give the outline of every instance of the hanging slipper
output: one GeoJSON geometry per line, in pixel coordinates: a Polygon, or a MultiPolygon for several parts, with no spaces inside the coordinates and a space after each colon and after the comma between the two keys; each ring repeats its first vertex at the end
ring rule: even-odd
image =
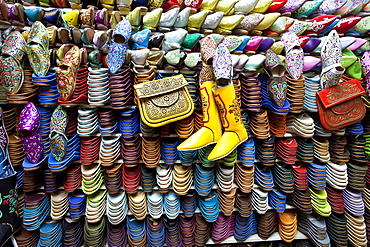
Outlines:
{"type": "Polygon", "coordinates": [[[44,25],[41,22],[37,21],[31,27],[27,41],[26,51],[32,68],[35,74],[39,76],[45,76],[48,71],[50,66],[49,43],[49,39],[48,32],[44,25]]]}
{"type": "Polygon", "coordinates": [[[25,51],[25,46],[26,44],[24,39],[20,32],[14,31],[6,38],[1,49],[0,64],[0,79],[1,83],[9,94],[14,94],[18,92],[21,87],[23,83],[24,77],[23,70],[21,62],[25,51]]]}
{"type": "Polygon", "coordinates": [[[342,66],[342,51],[338,33],[334,30],[329,33],[329,34],[325,40],[323,41],[323,45],[321,49],[322,69],[320,81],[322,90],[323,89],[336,85],[337,85],[345,70],[342,66]]]}
{"type": "Polygon", "coordinates": [[[121,22],[119,22],[115,28],[114,27],[111,43],[110,49],[108,53],[107,62],[110,73],[114,74],[120,69],[123,64],[125,60],[125,55],[129,38],[131,34],[131,25],[128,19],[124,18],[121,22]]]}
{"type": "Polygon", "coordinates": [[[50,147],[51,153],[57,162],[63,160],[64,156],[65,156],[68,142],[68,138],[66,137],[65,133],[68,123],[68,117],[67,113],[63,108],[63,107],[59,105],[54,111],[51,118],[50,127],[50,132],[49,136],[50,140],[50,147]]]}
{"type": "Polygon", "coordinates": [[[56,71],[56,75],[57,81],[58,91],[60,95],[60,99],[63,101],[69,100],[75,90],[77,73],[81,60],[81,56],[80,49],[74,45],[70,48],[61,61],[56,71]]]}
{"type": "Polygon", "coordinates": [[[286,68],[288,72],[293,79],[298,79],[301,77],[303,70],[304,58],[304,54],[302,49],[300,46],[300,41],[298,37],[294,32],[290,31],[285,33],[284,33],[281,40],[283,43],[285,48],[286,58],[286,68]]]}
{"type": "Polygon", "coordinates": [[[282,61],[280,59],[272,50],[268,49],[266,53],[266,59],[264,62],[265,72],[268,76],[268,91],[271,101],[278,106],[283,107],[285,103],[288,85],[287,86],[287,81],[284,75],[285,73],[285,68],[282,61]]]}

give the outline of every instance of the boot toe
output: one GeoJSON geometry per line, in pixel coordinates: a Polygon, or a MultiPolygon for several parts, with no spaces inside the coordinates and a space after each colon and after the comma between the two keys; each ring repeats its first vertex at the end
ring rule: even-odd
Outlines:
{"type": "Polygon", "coordinates": [[[208,128],[204,127],[202,127],[202,128],[187,139],[176,148],[180,151],[187,151],[199,149],[213,143],[217,142],[221,135],[218,135],[208,128]]]}
{"type": "Polygon", "coordinates": [[[212,160],[211,161],[220,159],[226,156],[231,153],[234,149],[248,138],[247,132],[243,133],[229,132],[225,132],[217,143],[216,145],[208,157],[208,160],[212,160]]]}

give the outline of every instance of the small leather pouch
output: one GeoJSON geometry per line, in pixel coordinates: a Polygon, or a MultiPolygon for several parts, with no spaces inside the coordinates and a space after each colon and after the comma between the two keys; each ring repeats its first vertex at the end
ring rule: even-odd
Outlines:
{"type": "Polygon", "coordinates": [[[330,130],[336,130],[358,122],[365,116],[366,110],[364,103],[361,97],[361,95],[365,93],[365,91],[361,85],[360,81],[356,79],[350,80],[323,90],[318,92],[316,98],[320,120],[324,128],[330,130]]]}
{"type": "Polygon", "coordinates": [[[188,83],[182,74],[174,76],[147,82],[134,85],[136,95],[138,102],[141,118],[145,124],[151,127],[159,127],[185,118],[191,115],[194,110],[194,105],[191,97],[187,89],[188,83]]]}

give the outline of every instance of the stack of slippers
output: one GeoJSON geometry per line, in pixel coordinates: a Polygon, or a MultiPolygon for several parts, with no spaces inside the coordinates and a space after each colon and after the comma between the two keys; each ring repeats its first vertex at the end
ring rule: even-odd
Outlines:
{"type": "Polygon", "coordinates": [[[54,73],[49,72],[44,76],[37,76],[36,74],[32,74],[32,81],[34,85],[38,87],[38,100],[41,105],[48,106],[58,105],[59,94],[57,84],[56,78],[56,74],[54,73]]]}
{"type": "Polygon", "coordinates": [[[179,138],[183,138],[185,139],[187,138],[193,133],[194,129],[194,118],[192,114],[191,116],[181,120],[175,122],[175,131],[179,138]]]}
{"type": "Polygon", "coordinates": [[[192,166],[193,163],[195,163],[198,157],[197,156],[198,153],[197,150],[190,150],[188,151],[179,151],[179,158],[182,164],[182,165],[187,166],[192,166]]]}
{"type": "Polygon", "coordinates": [[[247,240],[252,234],[256,234],[258,232],[258,228],[257,213],[253,210],[250,216],[251,217],[243,217],[238,213],[236,213],[235,222],[234,236],[235,240],[239,242],[243,242],[247,240]]]}
{"type": "Polygon", "coordinates": [[[350,155],[349,151],[346,147],[347,141],[346,137],[342,136],[336,136],[334,135],[329,138],[329,146],[330,160],[334,162],[348,162],[349,160],[349,155],[350,155]]]}
{"type": "Polygon", "coordinates": [[[69,216],[74,220],[79,220],[84,214],[85,216],[86,206],[86,202],[87,196],[81,191],[77,191],[79,192],[70,193],[69,198],[69,216]]]}
{"type": "Polygon", "coordinates": [[[124,222],[122,223],[117,225],[109,224],[107,226],[107,238],[108,246],[127,246],[128,244],[127,234],[126,223],[124,222]]]}
{"type": "Polygon", "coordinates": [[[139,118],[140,125],[139,123],[140,129],[140,131],[143,137],[151,137],[155,134],[156,130],[156,128],[152,127],[151,127],[147,125],[140,119],[139,118]]]}
{"type": "Polygon", "coordinates": [[[142,155],[141,151],[142,149],[141,145],[142,143],[140,135],[138,135],[131,138],[122,138],[121,145],[121,153],[123,161],[126,166],[136,166],[139,162],[141,159],[142,155]]]}
{"type": "Polygon", "coordinates": [[[50,200],[48,196],[45,192],[41,191],[35,194],[26,194],[25,198],[25,202],[23,212],[23,224],[27,231],[32,231],[40,228],[45,219],[49,216],[51,211],[50,204],[50,200]]]}
{"type": "Polygon", "coordinates": [[[69,100],[65,101],[61,100],[59,97],[58,102],[58,103],[62,105],[65,104],[71,105],[86,104],[88,103],[88,67],[84,66],[81,66],[78,70],[76,79],[75,88],[69,100]]]}
{"type": "Polygon", "coordinates": [[[43,183],[42,179],[37,179],[43,176],[42,173],[43,172],[39,169],[37,169],[35,170],[29,171],[25,170],[23,178],[23,191],[27,193],[28,192],[32,192],[36,190],[41,186],[43,185],[43,183]]]}
{"type": "Polygon", "coordinates": [[[156,78],[156,67],[152,66],[150,66],[146,68],[141,68],[135,67],[133,68],[134,74],[134,84],[138,84],[157,79],[156,78]]]}
{"type": "Polygon", "coordinates": [[[287,94],[287,100],[289,101],[290,105],[290,113],[299,113],[302,111],[304,103],[305,95],[305,79],[303,75],[298,79],[294,79],[290,76],[286,77],[288,85],[287,94]]]}
{"type": "Polygon", "coordinates": [[[65,169],[63,180],[63,186],[64,190],[68,192],[72,192],[74,191],[81,185],[82,179],[81,165],[75,165],[68,167],[66,171],[65,169]]]}
{"type": "MultiPolygon", "coordinates": [[[[167,247],[168,246],[177,246],[181,245],[180,226],[181,214],[179,218],[180,219],[172,220],[168,219],[165,217],[163,217],[163,221],[165,226],[166,240],[167,247]]],[[[181,217],[187,219],[185,218],[187,217],[183,216],[181,217]]],[[[187,218],[190,219],[192,218],[187,218]]]]}
{"type": "Polygon", "coordinates": [[[237,189],[235,203],[235,207],[239,213],[242,217],[249,217],[252,211],[252,205],[251,196],[250,192],[249,194],[242,193],[238,190],[237,189]]]}
{"type": "Polygon", "coordinates": [[[199,129],[203,127],[204,123],[203,125],[203,114],[202,112],[198,112],[196,109],[194,112],[194,132],[198,131],[199,129]]]}
{"type": "Polygon", "coordinates": [[[348,239],[350,244],[354,246],[367,246],[366,228],[365,219],[363,216],[355,216],[346,211],[345,210],[344,216],[345,214],[347,225],[346,223],[348,234],[348,239]]]}
{"type": "Polygon", "coordinates": [[[265,214],[259,215],[258,220],[258,236],[262,239],[266,240],[267,239],[274,233],[278,231],[279,222],[278,213],[274,210],[268,210],[265,214]]]}
{"type": "Polygon", "coordinates": [[[289,204],[294,205],[299,211],[307,214],[311,214],[312,212],[311,197],[311,193],[309,189],[307,188],[304,190],[298,190],[296,187],[294,191],[288,199],[289,204]]]}
{"type": "Polygon", "coordinates": [[[144,137],[143,135],[142,140],[142,159],[144,163],[147,168],[154,168],[159,164],[160,160],[160,137],[155,138],[149,137],[144,137]]]}
{"type": "Polygon", "coordinates": [[[55,192],[62,184],[62,178],[61,173],[50,172],[52,171],[50,170],[44,170],[44,188],[45,192],[50,193],[55,192]]]}
{"type": "Polygon", "coordinates": [[[180,242],[182,242],[182,246],[194,246],[195,240],[195,235],[194,235],[196,223],[195,221],[195,217],[192,217],[188,218],[183,215],[180,215],[178,220],[179,222],[181,235],[181,239],[180,242]]]}
{"type": "Polygon", "coordinates": [[[91,195],[87,195],[86,212],[86,218],[85,218],[88,223],[98,223],[104,216],[106,212],[107,196],[107,191],[105,190],[98,190],[98,191],[91,195]]]}
{"type": "Polygon", "coordinates": [[[304,75],[305,79],[305,92],[303,110],[305,110],[311,112],[317,112],[318,108],[317,109],[316,97],[316,93],[319,91],[320,87],[320,77],[317,75],[313,73],[307,73],[304,75]]]}
{"type": "Polygon", "coordinates": [[[195,211],[197,207],[197,194],[193,192],[194,193],[189,193],[185,195],[180,198],[181,205],[181,209],[183,213],[186,217],[192,217],[195,213],[195,211]]]}
{"type": "Polygon", "coordinates": [[[91,109],[86,109],[82,107],[78,109],[78,120],[77,133],[81,136],[89,136],[93,134],[98,132],[98,119],[97,108],[91,109]]]}
{"type": "Polygon", "coordinates": [[[273,189],[274,187],[274,178],[273,176],[271,167],[265,166],[260,164],[256,164],[255,166],[255,170],[254,175],[255,183],[259,185],[264,191],[269,191],[273,189]]]}
{"type": "Polygon", "coordinates": [[[124,138],[130,138],[132,137],[139,131],[140,127],[140,118],[139,111],[137,107],[133,107],[135,108],[128,108],[124,110],[121,111],[121,113],[119,121],[119,128],[120,132],[124,138]]]}
{"type": "Polygon", "coordinates": [[[209,195],[204,197],[198,196],[198,204],[201,214],[206,221],[208,222],[212,222],[216,221],[219,215],[220,207],[218,198],[218,194],[214,191],[212,191],[209,195]]]}
{"type": "Polygon", "coordinates": [[[162,215],[164,211],[163,210],[163,205],[164,201],[163,196],[161,193],[155,192],[151,192],[153,193],[146,193],[147,197],[148,211],[150,215],[153,219],[159,219],[162,215]]]}
{"type": "Polygon", "coordinates": [[[164,195],[164,201],[163,206],[165,214],[169,219],[176,219],[178,216],[180,212],[180,199],[178,195],[173,192],[169,192],[164,195]]]}
{"type": "Polygon", "coordinates": [[[237,160],[238,155],[238,151],[239,150],[235,149],[226,156],[222,158],[222,162],[224,166],[228,166],[230,167],[234,166],[237,160]]]}
{"type": "Polygon", "coordinates": [[[310,238],[311,241],[317,246],[327,247],[331,246],[330,241],[329,235],[327,233],[327,228],[326,223],[324,218],[318,219],[313,216],[314,215],[299,214],[298,221],[298,230],[310,238]]]}
{"type": "Polygon", "coordinates": [[[107,222],[105,217],[103,217],[102,220],[97,223],[89,223],[85,220],[84,229],[84,245],[91,246],[100,246],[104,245],[105,238],[106,234],[106,228],[107,222]]]}
{"type": "Polygon", "coordinates": [[[298,225],[297,212],[294,210],[287,210],[284,212],[279,213],[279,234],[282,240],[288,243],[291,243],[294,239],[295,238],[298,231],[298,225]]]}
{"type": "Polygon", "coordinates": [[[146,193],[152,192],[154,187],[156,183],[156,172],[155,168],[147,168],[143,163],[141,166],[141,185],[143,189],[146,193]]]}
{"type": "Polygon", "coordinates": [[[284,212],[286,208],[286,201],[287,195],[283,193],[276,189],[272,189],[274,190],[269,191],[268,196],[268,201],[271,207],[272,207],[278,212],[284,212]]]}
{"type": "Polygon", "coordinates": [[[118,193],[113,195],[108,193],[107,198],[106,209],[106,214],[109,222],[113,225],[118,225],[122,223],[126,217],[126,216],[128,212],[128,207],[127,196],[125,191],[122,191],[118,193]]]}
{"type": "Polygon", "coordinates": [[[94,106],[103,106],[108,104],[110,99],[109,82],[108,74],[108,70],[107,68],[103,68],[96,70],[89,68],[88,82],[88,101],[89,105],[94,106]]]}
{"type": "Polygon", "coordinates": [[[8,93],[7,96],[7,100],[9,104],[25,104],[31,101],[35,101],[37,99],[38,91],[38,87],[33,84],[32,78],[33,70],[29,68],[24,68],[23,70],[24,78],[22,86],[19,89],[17,93],[13,94],[8,93]]]}
{"type": "Polygon", "coordinates": [[[293,193],[294,189],[294,178],[291,166],[286,165],[284,164],[276,163],[272,168],[273,175],[274,179],[274,183],[282,192],[287,193],[293,193]]]}
{"type": "Polygon", "coordinates": [[[367,173],[368,167],[363,163],[357,163],[357,164],[350,161],[350,162],[347,163],[348,186],[350,188],[357,190],[362,190],[365,188],[366,184],[366,180],[365,178],[367,173]]]}
{"type": "Polygon", "coordinates": [[[210,193],[215,182],[215,177],[214,168],[207,168],[202,166],[198,164],[195,165],[194,180],[194,186],[196,191],[198,195],[202,196],[206,196],[210,193]]]}
{"type": "Polygon", "coordinates": [[[289,138],[287,139],[279,139],[276,143],[276,156],[282,160],[283,160],[284,163],[293,165],[296,161],[296,156],[298,149],[298,144],[295,138],[289,138]]]}
{"type": "Polygon", "coordinates": [[[306,163],[312,163],[314,158],[314,144],[312,138],[306,138],[298,137],[296,138],[298,145],[297,157],[302,161],[306,163]]]}
{"type": "Polygon", "coordinates": [[[4,118],[4,123],[6,131],[9,136],[16,133],[16,123],[18,123],[19,113],[19,108],[17,107],[12,107],[10,108],[5,108],[2,113],[4,118]]]}
{"type": "Polygon", "coordinates": [[[318,164],[311,163],[307,164],[307,179],[310,186],[315,189],[320,190],[324,190],[326,186],[326,178],[327,174],[326,169],[327,165],[322,163],[318,164]]]}
{"type": "Polygon", "coordinates": [[[138,165],[134,167],[128,167],[125,165],[123,165],[122,168],[122,181],[123,187],[126,191],[128,193],[135,193],[137,192],[140,185],[141,171],[141,169],[139,165],[138,165]]]}
{"type": "Polygon", "coordinates": [[[287,131],[287,124],[286,119],[287,121],[287,115],[285,114],[277,114],[271,111],[269,111],[268,114],[268,119],[271,133],[277,137],[284,137],[287,131]]]}
{"type": "Polygon", "coordinates": [[[19,247],[36,247],[38,243],[39,237],[39,232],[37,231],[29,231],[27,230],[23,227],[21,227],[20,231],[15,235],[15,239],[19,247]]]}
{"type": "Polygon", "coordinates": [[[156,167],[156,179],[159,191],[163,193],[165,193],[169,191],[170,187],[172,184],[172,166],[164,165],[166,164],[161,164],[156,167]]]}
{"type": "Polygon", "coordinates": [[[162,219],[153,219],[147,216],[146,221],[147,241],[148,245],[151,246],[164,246],[165,240],[165,232],[164,225],[162,219]]]}
{"type": "Polygon", "coordinates": [[[113,109],[122,109],[126,106],[134,103],[134,90],[133,85],[134,81],[134,77],[133,73],[130,68],[128,68],[113,74],[109,74],[109,79],[110,101],[113,109]]]}
{"type": "Polygon", "coordinates": [[[259,112],[252,112],[250,115],[250,129],[253,135],[258,139],[266,139],[269,137],[270,133],[270,128],[267,111],[266,110],[262,110],[259,112]]]}
{"type": "Polygon", "coordinates": [[[212,151],[215,145],[216,144],[211,144],[207,146],[200,149],[198,149],[198,158],[202,165],[202,166],[207,167],[215,167],[213,166],[217,163],[214,161],[207,160],[209,155],[212,151]]]}
{"type": "MultiPolygon", "coordinates": [[[[134,194],[128,194],[129,210],[130,208],[130,210],[137,220],[144,220],[147,214],[147,203],[145,193],[142,191],[138,191],[134,194]]],[[[129,220],[130,219],[126,220],[129,221],[129,220]]]]}
{"type": "Polygon", "coordinates": [[[174,141],[170,139],[166,139],[162,138],[161,143],[161,158],[164,162],[165,164],[170,165],[174,164],[178,158],[178,152],[177,147],[179,144],[179,142],[176,138],[175,141],[174,141]]]}
{"type": "Polygon", "coordinates": [[[286,125],[287,132],[292,134],[295,136],[297,136],[305,138],[309,138],[313,137],[314,133],[314,120],[306,113],[302,113],[304,114],[297,115],[289,114],[287,118],[286,125]]]}
{"type": "Polygon", "coordinates": [[[192,166],[184,166],[180,164],[175,164],[174,163],[172,179],[173,178],[172,182],[172,186],[175,193],[181,196],[182,195],[186,195],[190,189],[193,183],[194,172],[192,166]]]}
{"type": "Polygon", "coordinates": [[[198,106],[198,105],[200,101],[199,86],[197,73],[193,74],[195,75],[184,74],[184,76],[188,83],[187,87],[190,95],[193,101],[194,105],[194,106],[198,106]]]}
{"type": "Polygon", "coordinates": [[[67,212],[68,210],[68,203],[69,199],[68,196],[68,192],[67,192],[63,190],[58,190],[58,191],[51,193],[51,198],[50,196],[51,202],[51,218],[56,221],[61,220],[67,212]]]}
{"type": "Polygon", "coordinates": [[[327,200],[327,194],[325,190],[320,190],[310,189],[311,195],[311,204],[314,211],[318,214],[326,217],[331,215],[331,207],[327,200]]]}
{"type": "Polygon", "coordinates": [[[316,135],[313,139],[314,145],[314,157],[319,161],[325,163],[329,161],[330,159],[329,146],[329,142],[327,138],[320,137],[316,137],[316,135]]]}
{"type": "Polygon", "coordinates": [[[344,209],[345,207],[343,194],[341,190],[337,190],[332,188],[329,186],[327,186],[325,190],[326,190],[327,194],[327,200],[331,207],[333,213],[342,214],[344,213],[344,209]]]}
{"type": "Polygon", "coordinates": [[[347,143],[346,147],[348,148],[350,155],[351,160],[363,163],[368,162],[369,158],[365,152],[364,151],[365,143],[366,143],[365,139],[362,135],[354,136],[353,137],[352,135],[347,137],[347,143]]]}
{"type": "Polygon", "coordinates": [[[115,163],[117,159],[121,157],[121,138],[120,134],[115,136],[102,136],[101,139],[100,143],[99,160],[100,162],[103,167],[108,167],[114,164],[115,163]]]}
{"type": "Polygon", "coordinates": [[[23,211],[25,200],[25,193],[23,192],[18,194],[17,204],[17,208],[16,209],[18,213],[19,218],[23,218],[23,211]]]}
{"type": "Polygon", "coordinates": [[[252,205],[255,211],[259,214],[264,214],[267,212],[268,208],[268,192],[265,192],[257,188],[254,188],[252,191],[252,205]]]}
{"type": "Polygon", "coordinates": [[[363,198],[362,200],[362,195],[360,191],[356,191],[349,189],[347,191],[347,189],[343,191],[343,196],[344,200],[345,210],[352,215],[357,216],[363,216],[365,212],[365,208],[363,198]]]}
{"type": "Polygon", "coordinates": [[[322,137],[326,137],[327,138],[331,136],[332,135],[332,131],[325,129],[322,125],[319,119],[317,118],[318,119],[314,119],[314,125],[315,127],[314,136],[322,137]]]}
{"type": "Polygon", "coordinates": [[[255,140],[256,146],[256,159],[260,161],[263,165],[267,166],[271,166],[275,164],[276,157],[275,146],[275,137],[272,135],[266,139],[262,140],[257,139],[255,140]]]}
{"type": "Polygon", "coordinates": [[[238,148],[238,157],[244,166],[251,166],[254,164],[256,157],[255,158],[256,154],[255,143],[253,138],[249,138],[249,139],[240,144],[238,148]]]}
{"type": "Polygon", "coordinates": [[[241,191],[241,192],[245,193],[249,193],[252,191],[254,184],[254,175],[255,167],[253,166],[245,166],[240,163],[237,163],[235,168],[234,181],[237,185],[241,191]]]}
{"type": "Polygon", "coordinates": [[[100,135],[95,137],[91,137],[81,138],[81,149],[80,160],[82,165],[91,165],[94,161],[98,159],[100,153],[99,151],[100,147],[101,139],[100,135]]]}
{"type": "Polygon", "coordinates": [[[340,190],[344,190],[347,186],[348,182],[347,171],[347,164],[343,163],[336,164],[330,161],[327,163],[326,170],[326,180],[327,184],[331,186],[332,188],[340,190]]]}
{"type": "Polygon", "coordinates": [[[308,187],[307,172],[307,168],[302,164],[297,166],[292,166],[292,174],[294,178],[294,185],[296,189],[300,190],[304,190],[308,187]]]}
{"type": "Polygon", "coordinates": [[[121,163],[109,167],[105,167],[104,172],[104,184],[109,193],[114,194],[119,193],[120,190],[122,185],[122,168],[123,164],[121,163]]]}
{"type": "Polygon", "coordinates": [[[79,113],[76,107],[74,108],[65,108],[66,113],[67,111],[68,119],[68,124],[65,133],[68,136],[76,134],[78,129],[78,117],[79,113]]]}
{"type": "Polygon", "coordinates": [[[346,225],[347,220],[346,219],[345,215],[343,214],[332,213],[329,217],[325,218],[326,225],[327,227],[327,232],[329,236],[331,241],[335,243],[338,246],[347,246],[348,237],[348,233],[346,225]]]}
{"type": "Polygon", "coordinates": [[[196,224],[194,235],[195,235],[195,246],[205,246],[208,240],[209,240],[211,236],[211,232],[212,226],[211,228],[211,223],[205,221],[203,217],[199,214],[195,214],[195,218],[196,224]]]}
{"type": "Polygon", "coordinates": [[[211,237],[214,243],[219,243],[223,242],[226,239],[234,234],[235,222],[235,214],[233,214],[229,216],[225,216],[221,213],[215,222],[213,223],[211,233],[211,237]]]}
{"type": "Polygon", "coordinates": [[[253,74],[255,75],[248,76],[241,74],[239,77],[240,82],[241,86],[241,104],[243,108],[247,108],[248,110],[255,111],[260,109],[262,105],[262,91],[261,84],[257,78],[258,78],[258,74],[253,74]]]}
{"type": "Polygon", "coordinates": [[[83,166],[81,167],[82,175],[82,190],[86,195],[90,195],[95,193],[95,192],[99,190],[104,181],[103,172],[100,163],[96,163],[89,166],[83,166]]]}
{"type": "Polygon", "coordinates": [[[25,157],[25,155],[22,143],[20,138],[16,135],[11,135],[9,136],[8,151],[10,160],[13,167],[16,167],[21,166],[25,157]]]}
{"type": "Polygon", "coordinates": [[[40,228],[40,236],[38,244],[38,246],[46,246],[50,245],[52,246],[62,242],[63,240],[63,235],[62,222],[60,221],[55,221],[48,217],[45,221],[40,228]]]}
{"type": "Polygon", "coordinates": [[[66,246],[79,246],[82,244],[83,238],[83,230],[82,221],[75,221],[73,220],[69,217],[65,217],[62,223],[63,229],[63,245],[66,246]]]}
{"type": "Polygon", "coordinates": [[[220,210],[225,216],[229,216],[233,213],[235,204],[235,200],[236,188],[234,188],[229,192],[224,192],[219,189],[217,189],[219,203],[220,205],[220,210]]]}
{"type": "Polygon", "coordinates": [[[233,187],[234,175],[235,166],[226,166],[221,164],[217,164],[216,167],[216,182],[218,186],[219,189],[224,192],[228,192],[232,190],[233,187]]]}
{"type": "Polygon", "coordinates": [[[98,111],[99,131],[103,136],[105,135],[109,135],[115,133],[118,128],[118,123],[117,118],[115,112],[111,109],[105,110],[107,109],[101,109],[98,111]]]}

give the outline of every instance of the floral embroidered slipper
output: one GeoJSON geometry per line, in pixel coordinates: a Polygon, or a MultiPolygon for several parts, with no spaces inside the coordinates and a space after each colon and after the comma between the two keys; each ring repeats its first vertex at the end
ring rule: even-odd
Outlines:
{"type": "Polygon", "coordinates": [[[301,76],[303,71],[304,59],[304,55],[303,50],[300,46],[300,41],[298,37],[294,32],[290,31],[282,34],[282,38],[281,40],[283,43],[285,48],[286,58],[286,68],[288,72],[293,79],[299,79],[301,76]]]}
{"type": "Polygon", "coordinates": [[[324,41],[321,50],[322,69],[320,81],[322,90],[324,89],[338,84],[340,79],[345,71],[345,70],[342,66],[342,52],[341,45],[338,33],[334,30],[332,30],[324,41]]]}
{"type": "Polygon", "coordinates": [[[23,83],[24,78],[23,69],[21,63],[23,56],[25,52],[25,47],[26,43],[21,33],[17,31],[12,31],[5,40],[1,49],[0,64],[0,79],[1,83],[9,94],[14,94],[18,92],[21,87],[23,83]]]}
{"type": "Polygon", "coordinates": [[[59,161],[63,160],[63,158],[65,155],[67,147],[68,142],[68,138],[66,137],[65,133],[68,123],[68,117],[67,113],[63,108],[63,107],[59,105],[54,111],[51,118],[50,127],[50,132],[49,136],[50,140],[50,147],[51,153],[55,159],[55,160],[59,161]]]}
{"type": "Polygon", "coordinates": [[[131,25],[129,20],[125,18],[117,24],[113,31],[112,39],[110,49],[108,53],[107,62],[110,73],[115,74],[122,66],[125,60],[125,55],[127,47],[127,44],[129,40],[131,33],[131,25]]]}
{"type": "Polygon", "coordinates": [[[26,49],[29,60],[32,68],[35,74],[39,76],[45,76],[48,71],[50,66],[49,45],[49,39],[48,32],[44,25],[40,21],[36,21],[32,26],[29,32],[26,49]]]}
{"type": "Polygon", "coordinates": [[[77,46],[73,45],[68,51],[63,58],[60,63],[56,71],[56,75],[57,81],[58,91],[60,95],[60,99],[63,101],[69,100],[75,90],[77,73],[81,60],[81,55],[80,50],[77,46]]]}

